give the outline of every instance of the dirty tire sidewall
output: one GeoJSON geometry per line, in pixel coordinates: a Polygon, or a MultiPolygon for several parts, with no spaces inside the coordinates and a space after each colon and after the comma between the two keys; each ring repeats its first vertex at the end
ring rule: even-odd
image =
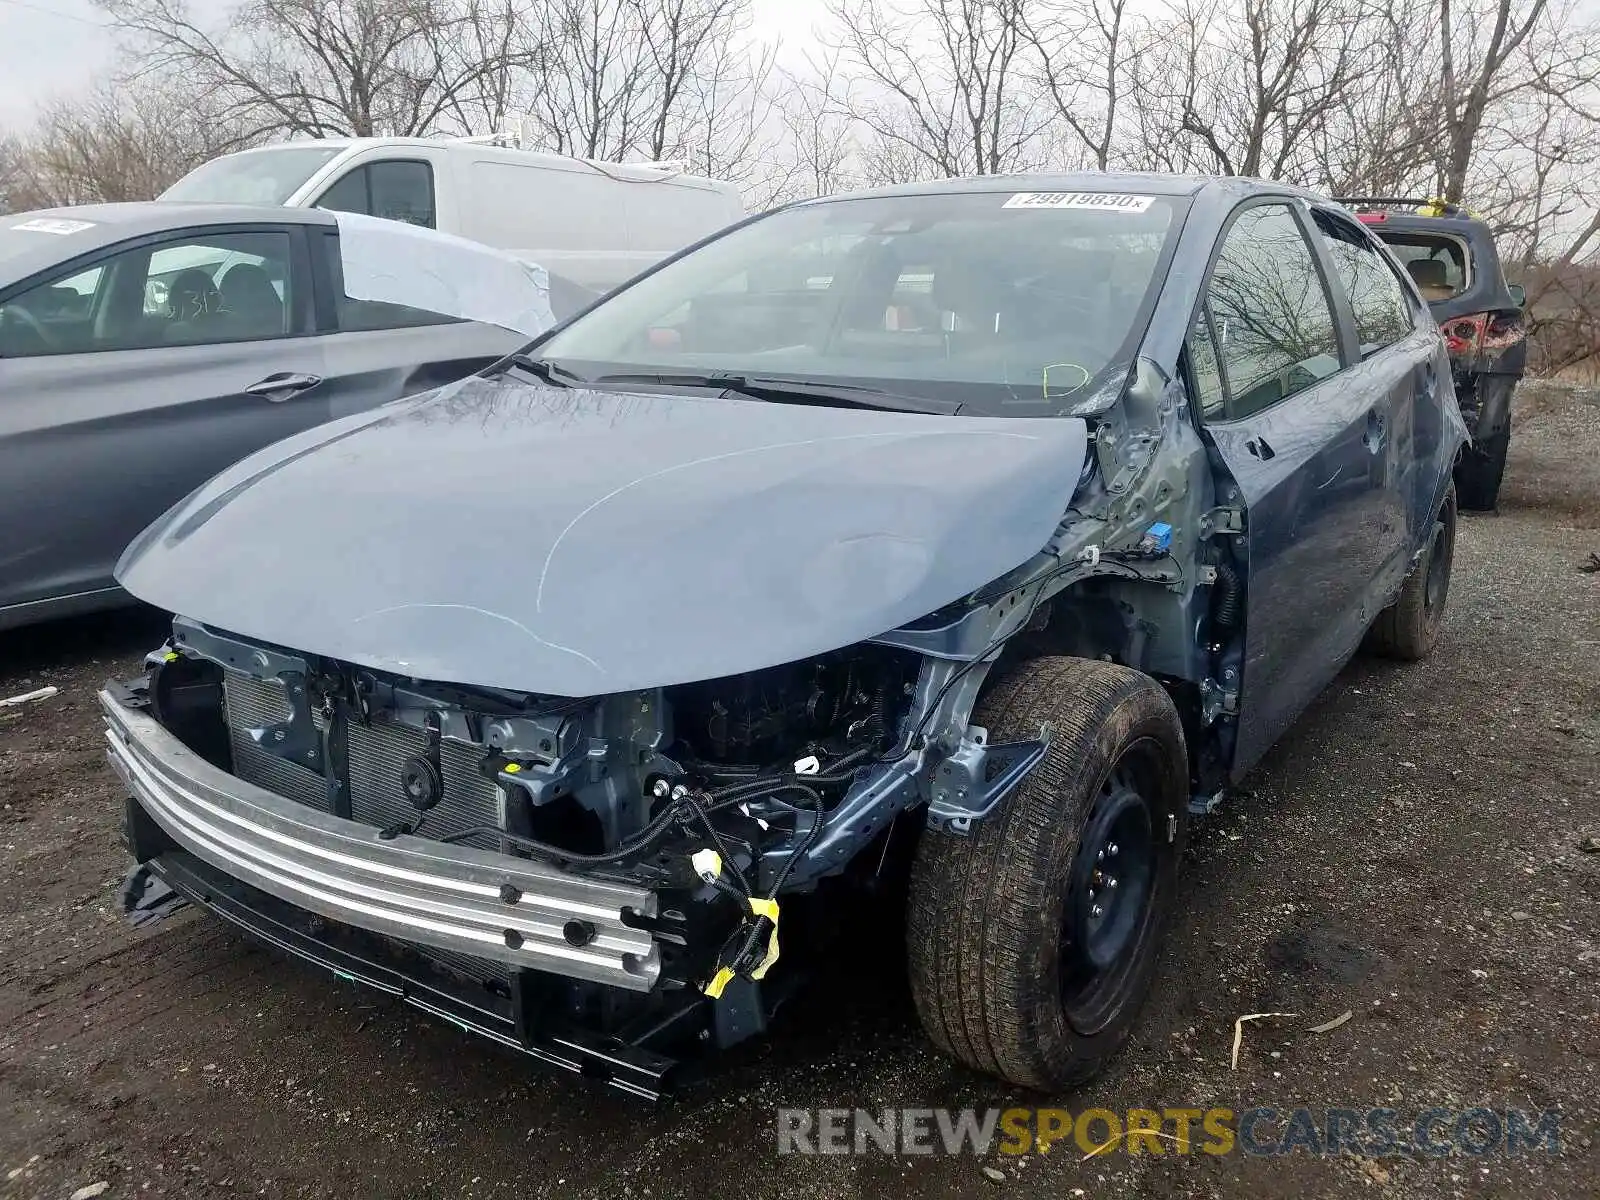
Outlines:
{"type": "Polygon", "coordinates": [[[1036,738],[1043,723],[1055,727],[1048,756],[1000,807],[965,836],[937,829],[925,832],[914,865],[908,903],[908,958],[914,1000],[928,1036],[946,1053],[977,1069],[1044,1091],[1073,1086],[1097,1073],[1127,1038],[1149,990],[1162,934],[1174,903],[1178,864],[1187,825],[1188,765],[1181,723],[1171,700],[1155,680],[1125,667],[1082,659],[1043,658],[1019,666],[985,696],[973,717],[995,743],[1036,738]],[[1072,1027],[1063,1004],[1061,945],[1069,879],[1084,824],[1114,764],[1134,745],[1150,750],[1149,803],[1154,830],[1151,887],[1144,931],[1104,1021],[1088,1035],[1072,1027]]]}
{"type": "Polygon", "coordinates": [[[1396,601],[1380,613],[1369,633],[1367,645],[1373,652],[1402,661],[1418,661],[1429,656],[1436,646],[1442,626],[1453,565],[1457,520],[1456,488],[1452,483],[1434,520],[1443,526],[1443,538],[1430,538],[1429,544],[1406,580],[1396,601]],[[1436,567],[1443,572],[1442,588],[1431,604],[1429,598],[1429,581],[1436,567]]]}

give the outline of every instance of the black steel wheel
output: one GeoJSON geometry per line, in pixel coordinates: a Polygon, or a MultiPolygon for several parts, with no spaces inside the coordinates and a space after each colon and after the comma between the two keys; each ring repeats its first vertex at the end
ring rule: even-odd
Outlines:
{"type": "Polygon", "coordinates": [[[1150,766],[1129,761],[1155,749],[1147,743],[1126,751],[1099,791],[1082,832],[1069,879],[1060,946],[1062,999],[1070,1025],[1087,1036],[1102,1031],[1113,1016],[1129,970],[1142,959],[1145,939],[1151,937],[1159,858],[1155,818],[1150,802],[1150,766]]]}
{"type": "Polygon", "coordinates": [[[964,836],[943,829],[925,832],[914,864],[908,906],[908,956],[913,993],[922,1023],[933,1041],[951,1057],[1015,1083],[1047,1090],[1073,1086],[1097,1073],[1127,1037],[1149,990],[1160,940],[1175,897],[1177,868],[1187,824],[1188,763],[1181,723],[1171,700],[1154,680],[1128,668],[1089,660],[1045,657],[1022,665],[984,697],[974,718],[996,743],[1035,737],[1046,723],[1053,731],[1047,757],[1001,806],[964,836]]]}

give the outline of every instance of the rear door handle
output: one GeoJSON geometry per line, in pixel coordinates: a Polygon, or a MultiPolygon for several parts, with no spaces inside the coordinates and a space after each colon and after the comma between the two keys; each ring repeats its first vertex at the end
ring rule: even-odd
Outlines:
{"type": "Polygon", "coordinates": [[[322,377],[306,373],[282,372],[267,377],[245,388],[245,393],[264,398],[272,402],[283,402],[322,383],[322,377]]]}

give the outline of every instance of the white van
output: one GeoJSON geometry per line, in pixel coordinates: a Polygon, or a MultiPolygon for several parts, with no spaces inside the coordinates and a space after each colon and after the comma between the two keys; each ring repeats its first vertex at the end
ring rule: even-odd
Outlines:
{"type": "Polygon", "coordinates": [[[608,291],[673,252],[741,218],[744,209],[737,189],[730,183],[688,175],[666,165],[622,165],[501,147],[469,139],[356,138],[292,141],[227,155],[202,164],[161,194],[161,200],[319,207],[403,220],[486,243],[596,291],[608,291]]]}

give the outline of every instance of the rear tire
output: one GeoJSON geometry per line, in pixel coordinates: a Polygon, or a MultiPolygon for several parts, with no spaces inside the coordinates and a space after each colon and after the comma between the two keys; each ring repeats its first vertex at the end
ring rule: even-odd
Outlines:
{"type": "Polygon", "coordinates": [[[1469,511],[1493,511],[1496,507],[1505,469],[1510,436],[1510,429],[1504,429],[1481,445],[1467,446],[1455,470],[1455,480],[1460,508],[1469,511]]]}
{"type": "Polygon", "coordinates": [[[1435,518],[1433,535],[1404,584],[1397,600],[1380,613],[1369,631],[1368,648],[1378,654],[1404,661],[1417,661],[1427,657],[1436,646],[1442,624],[1453,563],[1457,514],[1456,491],[1452,483],[1435,518]]]}
{"type": "Polygon", "coordinates": [[[1022,665],[981,701],[973,718],[995,743],[1037,738],[1044,723],[1054,726],[1047,756],[1009,797],[966,836],[929,828],[918,847],[909,892],[907,942],[912,992],[922,1025],[938,1048],[967,1065],[1023,1086],[1046,1090],[1072,1087],[1097,1074],[1125,1040],[1150,989],[1159,943],[1173,905],[1188,810],[1188,763],[1182,726],[1170,697],[1152,678],[1119,665],[1069,658],[1042,658],[1022,665]]]}

